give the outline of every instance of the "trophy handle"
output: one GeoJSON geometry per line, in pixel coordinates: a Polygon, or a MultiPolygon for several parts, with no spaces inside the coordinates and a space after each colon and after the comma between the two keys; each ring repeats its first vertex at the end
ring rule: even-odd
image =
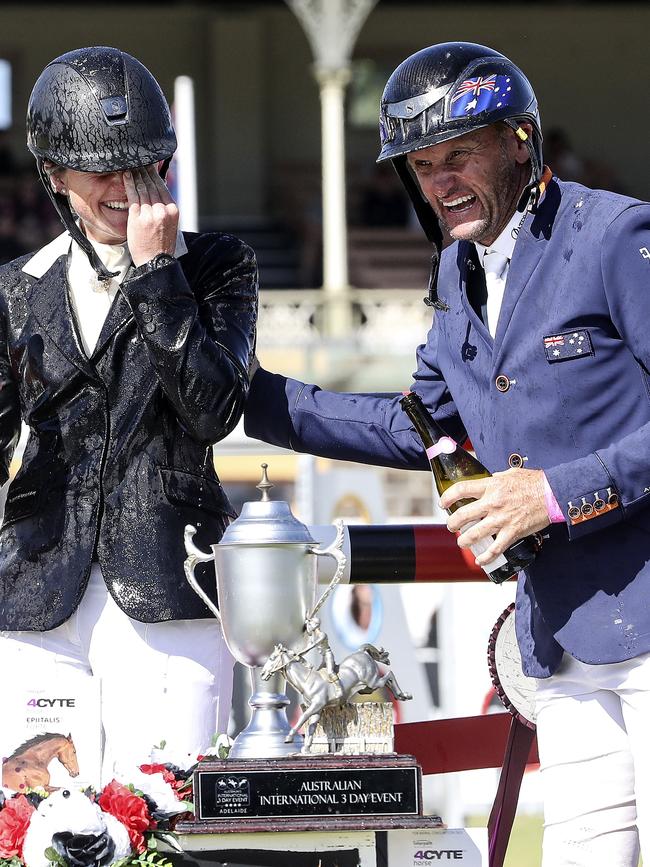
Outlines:
{"type": "MultiPolygon", "coordinates": [[[[193,542],[193,537],[197,531],[195,527],[191,525],[186,525],[184,535],[185,550],[188,555],[184,562],[184,571],[188,582],[192,588],[214,614],[221,626],[222,624],[221,616],[217,607],[207,595],[198,583],[194,573],[197,563],[204,562],[214,561],[214,553],[207,554],[201,551],[193,542]]],[[[216,571],[216,561],[215,563],[215,573],[216,571]]]]}
{"type": "Polygon", "coordinates": [[[313,618],[323,604],[339,583],[344,572],[347,563],[347,559],[342,549],[344,540],[345,530],[343,521],[339,519],[335,523],[337,531],[335,540],[330,546],[324,549],[312,548],[311,552],[317,556],[330,556],[335,558],[337,562],[337,566],[336,571],[328,586],[321,596],[308,616],[308,619],[313,618]]]}

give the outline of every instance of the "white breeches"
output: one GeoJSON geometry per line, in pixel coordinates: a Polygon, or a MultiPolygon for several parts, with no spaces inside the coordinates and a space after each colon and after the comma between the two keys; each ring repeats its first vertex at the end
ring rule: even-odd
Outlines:
{"type": "Polygon", "coordinates": [[[559,670],[550,678],[537,681],[537,729],[544,800],[545,823],[543,853],[543,867],[638,867],[639,841],[646,863],[650,864],[650,653],[617,664],[591,665],[579,662],[565,653],[559,670]]]}
{"type": "Polygon", "coordinates": [[[6,695],[15,677],[24,686],[53,683],[56,678],[85,678],[93,675],[101,679],[104,750],[102,773],[103,782],[110,781],[116,767],[125,768],[153,761],[170,761],[187,769],[208,746],[214,734],[226,732],[231,708],[233,660],[224,642],[219,625],[215,619],[141,623],[128,617],[114,601],[108,592],[98,564],[93,564],[89,583],[80,605],[71,618],[59,627],[47,632],[0,632],[0,695],[6,695]],[[155,749],[163,741],[164,750],[155,749]]]}

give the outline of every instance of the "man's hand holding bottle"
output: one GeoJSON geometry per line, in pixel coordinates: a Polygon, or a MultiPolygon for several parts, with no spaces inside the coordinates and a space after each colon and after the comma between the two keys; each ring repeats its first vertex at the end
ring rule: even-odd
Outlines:
{"type": "Polygon", "coordinates": [[[402,408],[411,421],[424,447],[432,471],[442,507],[452,514],[447,526],[451,531],[460,533],[458,545],[471,549],[477,563],[494,583],[502,583],[533,561],[542,542],[535,532],[550,523],[545,501],[544,473],[540,470],[512,470],[492,475],[480,461],[450,438],[431,415],[417,392],[408,392],[399,400],[402,408]],[[540,500],[543,505],[543,517],[538,508],[540,500]]]}
{"type": "Polygon", "coordinates": [[[458,532],[464,527],[470,526],[458,536],[458,545],[463,548],[470,548],[483,538],[494,537],[489,547],[476,558],[476,564],[482,567],[507,550],[513,543],[546,527],[550,522],[544,495],[544,472],[539,469],[509,469],[486,478],[458,481],[445,491],[440,498],[440,506],[447,510],[459,500],[472,499],[450,514],[447,524],[450,531],[458,532]]]}

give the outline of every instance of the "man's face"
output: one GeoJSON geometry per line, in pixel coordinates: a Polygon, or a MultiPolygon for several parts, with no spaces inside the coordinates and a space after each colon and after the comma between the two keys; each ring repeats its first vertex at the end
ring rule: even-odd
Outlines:
{"type": "MultiPolygon", "coordinates": [[[[442,224],[454,239],[476,241],[488,245],[496,239],[515,211],[520,196],[530,176],[529,155],[526,146],[509,127],[493,124],[442,143],[409,153],[407,159],[424,195],[442,224]]],[[[529,135],[533,131],[528,124],[522,124],[529,135]]]]}
{"type": "Polygon", "coordinates": [[[120,244],[126,241],[127,233],[128,205],[121,172],[95,173],[65,169],[56,173],[52,179],[58,192],[68,195],[71,206],[80,219],[87,237],[97,242],[107,244],[120,244]]]}

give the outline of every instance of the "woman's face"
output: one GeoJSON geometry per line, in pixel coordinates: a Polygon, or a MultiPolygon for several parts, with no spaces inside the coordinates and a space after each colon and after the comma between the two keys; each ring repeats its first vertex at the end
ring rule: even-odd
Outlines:
{"type": "Polygon", "coordinates": [[[128,204],[123,182],[123,172],[94,173],[77,171],[72,169],[62,169],[51,176],[56,191],[68,196],[72,208],[79,217],[87,237],[99,243],[108,244],[123,244],[127,237],[128,204]]]}

